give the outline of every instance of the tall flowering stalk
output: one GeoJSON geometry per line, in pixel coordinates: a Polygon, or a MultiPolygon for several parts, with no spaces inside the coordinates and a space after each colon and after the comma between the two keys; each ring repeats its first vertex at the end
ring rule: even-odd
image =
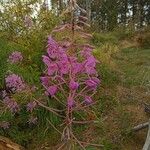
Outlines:
{"type": "MultiPolygon", "coordinates": [[[[54,108],[47,107],[39,101],[37,101],[39,105],[45,108],[59,116],[64,119],[64,128],[62,132],[59,131],[62,137],[61,139],[64,141],[70,142],[74,141],[78,143],[82,149],[85,149],[82,142],[77,139],[73,133],[72,126],[77,123],[83,124],[94,120],[82,121],[84,120],[77,120],[74,115],[76,113],[81,111],[86,112],[88,111],[87,108],[95,103],[93,96],[96,92],[97,87],[100,83],[96,69],[97,61],[92,54],[93,47],[87,44],[83,45],[79,45],[79,46],[74,43],[74,39],[72,39],[72,43],[63,44],[63,46],[57,42],[50,36],[48,38],[47,50],[47,54],[42,56],[46,69],[44,72],[44,76],[41,77],[41,82],[45,90],[45,94],[58,102],[59,105],[62,105],[63,110],[58,110],[54,108]],[[76,53],[68,53],[72,49],[76,49],[76,53]],[[63,111],[64,116],[61,116],[63,111]]],[[[58,27],[54,29],[54,32],[58,32],[66,28],[70,27],[73,36],[76,28],[80,28],[76,23],[74,18],[72,18],[71,25],[69,24],[58,27]]],[[[77,4],[75,0],[71,0],[70,5],[71,11],[75,11],[76,7],[82,10],[77,4]]],[[[86,34],[82,34],[82,37],[86,38],[85,37],[86,34]]],[[[54,128],[58,131],[54,126],[50,123],[54,128]]],[[[73,13],[71,17],[74,17],[73,13]]]]}
{"type": "MultiPolygon", "coordinates": [[[[97,102],[92,98],[96,92],[97,88],[100,83],[100,79],[98,79],[98,75],[96,69],[97,61],[92,54],[93,48],[92,46],[87,44],[81,45],[76,44],[74,35],[76,31],[80,33],[81,37],[88,38],[92,36],[83,32],[83,25],[90,26],[86,23],[87,19],[85,16],[77,16],[78,12],[86,13],[86,11],[78,6],[75,0],[70,0],[68,10],[71,11],[71,23],[68,23],[55,28],[52,33],[61,31],[67,28],[71,30],[72,39],[68,41],[64,41],[60,44],[50,36],[48,38],[47,50],[47,54],[42,56],[43,61],[46,67],[44,74],[40,79],[43,86],[45,90],[45,95],[50,97],[57,102],[59,108],[61,104],[61,110],[47,106],[46,107],[46,103],[42,102],[42,98],[34,98],[26,106],[26,110],[32,114],[35,109],[40,106],[48,110],[58,116],[62,118],[62,126],[64,127],[62,131],[60,131],[48,120],[50,124],[55,130],[61,134],[61,139],[64,143],[57,149],[60,149],[65,146],[65,144],[69,145],[70,150],[73,142],[77,143],[83,149],[85,149],[85,145],[94,145],[98,146],[100,145],[92,144],[88,143],[79,141],[74,134],[73,129],[74,124],[81,124],[90,123],[95,120],[86,120],[83,116],[82,120],[76,119],[76,114],[83,113],[89,113],[89,107],[97,102]]],[[[21,77],[15,74],[9,74],[5,79],[6,87],[10,89],[14,93],[18,93],[24,89],[29,96],[35,90],[29,88],[24,82],[21,77]]],[[[12,113],[14,114],[20,111],[20,107],[15,100],[4,91],[3,94],[3,102],[12,113]]],[[[16,63],[22,61],[23,57],[22,57],[21,53],[15,52],[8,58],[11,63],[16,63]]],[[[29,124],[37,124],[38,118],[32,115],[28,121],[29,124]]],[[[0,126],[6,129],[10,126],[7,122],[1,122],[0,126]]]]}

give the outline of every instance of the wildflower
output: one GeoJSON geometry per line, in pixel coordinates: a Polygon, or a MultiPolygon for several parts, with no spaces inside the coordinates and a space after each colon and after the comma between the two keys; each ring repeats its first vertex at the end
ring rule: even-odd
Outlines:
{"type": "Polygon", "coordinates": [[[49,57],[54,59],[57,58],[58,55],[60,54],[58,53],[59,47],[56,41],[53,40],[51,36],[49,36],[48,39],[47,54],[48,52],[49,57]]]}
{"type": "Polygon", "coordinates": [[[43,76],[45,77],[41,77],[40,79],[42,83],[43,86],[48,86],[49,81],[49,77],[47,76],[43,76]]]}
{"type": "Polygon", "coordinates": [[[94,77],[94,78],[89,79],[85,81],[86,84],[89,88],[96,89],[98,85],[100,82],[98,78],[94,77]]]}
{"type": "Polygon", "coordinates": [[[47,92],[52,96],[54,96],[58,90],[57,86],[56,85],[52,86],[48,87],[48,88],[47,92]]]}
{"type": "Polygon", "coordinates": [[[51,63],[51,61],[49,57],[44,55],[42,57],[43,59],[43,61],[48,67],[51,63]]]}
{"type": "Polygon", "coordinates": [[[87,60],[85,66],[86,73],[90,75],[92,74],[96,74],[96,68],[95,70],[96,64],[96,58],[95,60],[94,56],[90,56],[87,60]]]}
{"type": "Polygon", "coordinates": [[[58,63],[59,71],[61,75],[68,74],[69,70],[69,63],[65,61],[59,61],[58,63]]]}
{"type": "Polygon", "coordinates": [[[69,87],[69,96],[67,99],[67,105],[70,109],[71,108],[75,105],[75,102],[74,95],[79,94],[75,91],[80,88],[79,87],[80,83],[75,80],[77,80],[83,83],[87,86],[84,90],[81,89],[79,96],[82,95],[85,97],[84,101],[87,105],[88,104],[92,103],[93,99],[89,96],[85,96],[84,93],[90,89],[95,90],[100,82],[100,80],[96,77],[97,73],[96,68],[96,64],[97,62],[92,53],[93,48],[87,45],[80,54],[80,55],[84,57],[84,59],[78,59],[78,57],[75,53],[72,57],[67,52],[67,48],[65,49],[59,45],[56,41],[51,38],[53,37],[49,37],[48,39],[48,43],[47,50],[48,56],[43,56],[43,61],[46,65],[47,66],[46,71],[47,71],[47,75],[43,77],[41,77],[41,80],[43,85],[46,90],[45,94],[48,96],[50,95],[53,96],[58,92],[58,88],[64,91],[61,93],[65,94],[65,87],[69,87]],[[54,83],[51,82],[54,81],[54,83]]]}
{"type": "Polygon", "coordinates": [[[23,60],[23,57],[21,52],[16,51],[12,53],[9,57],[9,62],[13,63],[17,63],[23,60]]]}
{"type": "Polygon", "coordinates": [[[28,111],[32,112],[35,108],[37,105],[38,104],[34,101],[33,101],[27,104],[27,111],[28,111]]]}
{"type": "Polygon", "coordinates": [[[59,48],[59,52],[58,59],[60,61],[64,61],[68,62],[68,57],[65,51],[63,51],[65,50],[60,47],[59,48]]]}
{"type": "Polygon", "coordinates": [[[67,104],[69,108],[73,107],[75,103],[73,99],[74,98],[69,97],[67,101],[67,104]]]}
{"type": "Polygon", "coordinates": [[[83,67],[83,63],[80,63],[78,62],[76,57],[69,57],[69,59],[71,66],[71,70],[73,74],[76,74],[80,72],[81,73],[82,73],[83,67]]]}
{"type": "Polygon", "coordinates": [[[100,83],[100,81],[97,77],[92,77],[91,79],[96,83],[97,83],[98,86],[100,83]]]}
{"type": "Polygon", "coordinates": [[[84,102],[87,104],[91,104],[93,101],[91,97],[87,96],[85,96],[84,102]]]}
{"type": "Polygon", "coordinates": [[[69,88],[72,90],[77,90],[79,86],[79,83],[74,81],[73,79],[72,79],[69,84],[69,88]]]}
{"type": "Polygon", "coordinates": [[[3,101],[4,103],[7,107],[12,113],[16,113],[20,110],[19,106],[16,101],[8,97],[5,97],[3,101]]]}
{"type": "Polygon", "coordinates": [[[17,76],[19,75],[13,74],[8,75],[5,79],[6,85],[6,87],[7,87],[11,89],[13,91],[20,91],[24,89],[25,87],[25,86],[21,78],[22,77],[17,76]]]}
{"type": "Polygon", "coordinates": [[[58,71],[58,67],[56,63],[51,63],[48,67],[48,75],[53,75],[54,73],[58,71]]]}
{"type": "Polygon", "coordinates": [[[81,56],[85,57],[86,58],[90,57],[91,55],[92,57],[92,53],[93,49],[89,47],[85,46],[81,52],[81,56]]]}

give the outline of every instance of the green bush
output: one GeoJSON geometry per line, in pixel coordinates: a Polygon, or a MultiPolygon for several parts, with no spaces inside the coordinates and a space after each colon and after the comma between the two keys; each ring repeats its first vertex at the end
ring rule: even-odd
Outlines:
{"type": "Polygon", "coordinates": [[[121,26],[116,28],[116,30],[115,28],[112,34],[116,37],[117,37],[118,41],[119,40],[129,39],[133,37],[135,32],[134,28],[132,26],[128,25],[128,27],[121,26]]]}
{"type": "Polygon", "coordinates": [[[103,44],[108,43],[117,44],[118,42],[117,38],[115,38],[117,37],[110,33],[105,34],[107,33],[94,33],[93,35],[93,39],[92,39],[94,44],[97,46],[101,46],[103,44]]]}

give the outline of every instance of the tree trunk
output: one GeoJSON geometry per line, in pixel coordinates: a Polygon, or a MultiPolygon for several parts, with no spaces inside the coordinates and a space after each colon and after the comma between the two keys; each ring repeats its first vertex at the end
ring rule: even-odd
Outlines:
{"type": "Polygon", "coordinates": [[[86,0],[86,6],[87,16],[90,23],[91,21],[91,0],[86,0]]]}

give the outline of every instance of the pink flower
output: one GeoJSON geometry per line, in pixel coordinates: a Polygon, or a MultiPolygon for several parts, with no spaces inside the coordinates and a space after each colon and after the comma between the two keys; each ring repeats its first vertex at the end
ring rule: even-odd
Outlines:
{"type": "Polygon", "coordinates": [[[100,80],[96,77],[92,77],[91,79],[96,83],[98,84],[96,85],[100,84],[100,80]]]}
{"type": "Polygon", "coordinates": [[[69,84],[69,88],[72,90],[77,90],[79,86],[79,83],[74,81],[73,79],[72,79],[69,84]]]}
{"type": "Polygon", "coordinates": [[[12,53],[9,57],[9,61],[12,63],[17,63],[23,60],[23,57],[21,52],[16,51],[12,53]]]}
{"type": "Polygon", "coordinates": [[[53,59],[58,57],[59,53],[59,48],[58,44],[55,40],[54,41],[50,35],[48,38],[48,45],[47,52],[50,58],[54,58],[53,59]]]}
{"type": "Polygon", "coordinates": [[[59,71],[61,75],[66,74],[68,74],[69,70],[69,63],[65,61],[59,61],[58,64],[59,71]]]}
{"type": "Polygon", "coordinates": [[[83,63],[80,63],[78,62],[76,57],[69,57],[70,64],[71,66],[71,70],[73,74],[76,74],[80,72],[81,73],[82,73],[83,67],[83,63]]]}
{"type": "Polygon", "coordinates": [[[56,85],[52,86],[50,86],[47,91],[51,96],[53,96],[57,93],[58,89],[56,85]]]}
{"type": "Polygon", "coordinates": [[[86,73],[91,75],[92,74],[96,74],[96,68],[95,70],[96,64],[96,58],[95,60],[94,56],[90,56],[87,60],[85,66],[86,73]]]}
{"type": "Polygon", "coordinates": [[[64,61],[68,62],[68,57],[65,51],[65,50],[60,47],[59,48],[59,53],[58,58],[60,61],[64,61]]]}
{"type": "Polygon", "coordinates": [[[90,75],[96,74],[97,73],[95,68],[91,67],[90,69],[90,67],[86,67],[86,73],[90,75]]]}
{"type": "Polygon", "coordinates": [[[51,63],[52,62],[48,56],[43,55],[42,57],[43,59],[43,63],[44,61],[45,65],[49,66],[51,63]]]}
{"type": "Polygon", "coordinates": [[[20,110],[19,106],[16,101],[8,97],[5,97],[3,101],[4,103],[11,112],[14,113],[18,112],[20,110]]]}
{"type": "Polygon", "coordinates": [[[54,74],[54,73],[58,71],[58,67],[56,63],[51,63],[48,67],[48,75],[50,75],[50,76],[54,74]]]}
{"type": "Polygon", "coordinates": [[[90,57],[91,55],[92,57],[92,53],[93,49],[89,47],[85,46],[81,52],[81,56],[85,57],[86,58],[90,57]]]}
{"type": "Polygon", "coordinates": [[[82,99],[81,94],[84,98],[85,97],[84,101],[87,105],[88,104],[92,103],[93,100],[89,96],[85,96],[85,94],[84,93],[89,93],[89,90],[96,90],[97,87],[100,82],[101,81],[97,78],[92,76],[97,76],[96,65],[97,61],[96,60],[92,54],[92,52],[93,48],[88,45],[86,45],[81,53],[74,53],[74,54],[70,56],[71,55],[67,53],[67,48],[65,49],[60,46],[52,37],[49,37],[47,50],[48,56],[43,56],[43,61],[46,65],[46,69],[47,73],[44,79],[44,77],[41,78],[42,82],[43,85],[46,90],[45,94],[53,96],[58,92],[58,88],[64,95],[69,94],[69,96],[67,99],[67,105],[70,109],[71,108],[76,104],[74,97],[76,95],[78,95],[77,91],[79,88],[79,99],[82,99]],[[86,84],[86,87],[83,93],[82,88],[84,88],[84,86],[79,87],[80,84],[86,84]],[[69,91],[65,91],[68,89],[65,87],[69,87],[69,91]],[[53,83],[49,81],[54,81],[53,83]],[[79,83],[77,82],[75,81],[79,81],[79,83]]]}
{"type": "Polygon", "coordinates": [[[91,104],[93,101],[91,97],[87,96],[85,96],[84,102],[87,104],[91,104]]]}
{"type": "Polygon", "coordinates": [[[96,89],[98,85],[100,82],[98,78],[94,77],[94,78],[89,79],[85,81],[86,84],[89,88],[96,89]]]}
{"type": "Polygon", "coordinates": [[[42,83],[42,85],[47,86],[49,85],[49,80],[50,80],[48,76],[43,76],[45,77],[41,77],[40,79],[42,83]]]}
{"type": "Polygon", "coordinates": [[[17,76],[19,75],[13,74],[8,75],[5,79],[6,85],[6,87],[11,88],[12,91],[20,91],[24,89],[25,87],[25,86],[21,78],[22,77],[17,76]]]}
{"type": "Polygon", "coordinates": [[[69,106],[70,108],[74,106],[75,102],[74,102],[73,98],[71,98],[69,97],[67,101],[68,108],[69,106]]]}
{"type": "Polygon", "coordinates": [[[28,111],[32,112],[35,108],[37,105],[38,104],[34,101],[33,101],[27,104],[27,111],[28,111]]]}

